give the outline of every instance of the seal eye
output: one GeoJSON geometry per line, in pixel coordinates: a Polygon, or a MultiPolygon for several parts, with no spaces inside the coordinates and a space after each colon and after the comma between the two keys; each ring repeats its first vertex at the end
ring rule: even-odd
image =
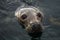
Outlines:
{"type": "Polygon", "coordinates": [[[41,17],[41,14],[39,13],[36,14],[38,15],[36,16],[41,17]]]}
{"type": "Polygon", "coordinates": [[[22,19],[26,19],[27,17],[26,13],[25,15],[24,13],[21,17],[22,19]]]}

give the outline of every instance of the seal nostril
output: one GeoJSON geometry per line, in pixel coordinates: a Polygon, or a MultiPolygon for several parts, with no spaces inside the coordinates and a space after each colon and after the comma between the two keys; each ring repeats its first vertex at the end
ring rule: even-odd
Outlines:
{"type": "Polygon", "coordinates": [[[32,27],[33,30],[37,28],[36,27],[34,24],[32,27]]]}

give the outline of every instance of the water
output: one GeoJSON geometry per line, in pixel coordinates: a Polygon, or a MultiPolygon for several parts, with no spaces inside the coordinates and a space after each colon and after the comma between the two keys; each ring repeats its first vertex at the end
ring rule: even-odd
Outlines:
{"type": "MultiPolygon", "coordinates": [[[[41,40],[60,40],[60,0],[25,0],[25,1],[22,1],[22,0],[0,0],[0,40],[35,40],[35,39],[31,39],[31,37],[29,35],[27,35],[26,31],[22,29],[22,27],[18,24],[18,22],[17,22],[16,18],[15,18],[14,13],[15,11],[20,6],[21,7],[22,4],[26,4],[30,6],[35,6],[35,7],[39,7],[40,10],[44,13],[45,16],[44,25],[50,25],[51,26],[45,29],[42,35],[41,40]]],[[[37,40],[37,39],[36,40],[37,40]]],[[[39,40],[39,39],[38,40],[39,40]]]]}

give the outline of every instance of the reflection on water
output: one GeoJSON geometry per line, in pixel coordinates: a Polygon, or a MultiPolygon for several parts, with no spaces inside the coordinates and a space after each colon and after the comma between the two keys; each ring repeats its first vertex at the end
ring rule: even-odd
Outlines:
{"type": "Polygon", "coordinates": [[[52,17],[48,20],[53,24],[56,25],[60,25],[60,23],[59,19],[52,17]]]}

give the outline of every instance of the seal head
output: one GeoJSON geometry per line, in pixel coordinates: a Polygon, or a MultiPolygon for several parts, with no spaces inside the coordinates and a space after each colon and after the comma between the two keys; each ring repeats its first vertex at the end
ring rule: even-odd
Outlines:
{"type": "Polygon", "coordinates": [[[31,7],[27,8],[23,8],[19,9],[19,8],[16,10],[15,15],[16,16],[18,21],[22,26],[28,33],[31,37],[37,37],[41,36],[42,32],[42,24],[43,16],[44,16],[42,12],[36,8],[34,7],[31,8],[31,7]]]}

